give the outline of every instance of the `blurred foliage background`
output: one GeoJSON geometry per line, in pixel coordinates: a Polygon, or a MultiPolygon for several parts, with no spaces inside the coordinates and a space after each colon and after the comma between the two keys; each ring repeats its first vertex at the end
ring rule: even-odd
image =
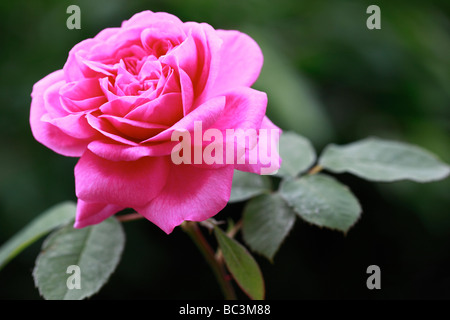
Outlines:
{"type": "MultiPolygon", "coordinates": [[[[103,28],[116,26],[141,10],[167,11],[185,21],[207,22],[216,28],[243,30],[257,40],[265,54],[265,65],[255,88],[266,91],[269,98],[268,114],[274,122],[286,130],[293,130],[311,139],[319,152],[328,143],[347,143],[370,136],[396,139],[417,144],[438,154],[442,160],[450,164],[450,5],[448,1],[395,1],[203,0],[168,0],[128,1],[122,0],[68,1],[64,0],[30,1],[0,1],[0,28],[2,36],[0,55],[0,135],[0,245],[45,209],[63,200],[75,199],[73,169],[77,159],[59,156],[33,140],[28,121],[31,89],[34,83],[49,73],[62,67],[71,48],[84,39],[95,36],[103,28]],[[368,30],[366,9],[371,3],[381,7],[381,30],[368,30]],[[68,30],[66,9],[72,3],[81,7],[81,30],[68,30]]],[[[410,182],[387,184],[366,182],[348,175],[339,175],[339,179],[348,185],[360,200],[364,210],[361,220],[345,235],[298,222],[272,263],[257,256],[265,278],[268,299],[333,298],[450,298],[450,179],[422,185],[410,182]],[[381,290],[371,291],[366,288],[366,269],[371,263],[382,267],[381,290]]],[[[152,224],[142,220],[125,224],[127,243],[122,261],[107,285],[94,299],[199,299],[221,298],[215,279],[195,247],[178,227],[169,237],[152,224]]],[[[21,254],[0,272],[0,299],[39,299],[31,274],[42,240],[21,254]]],[[[218,215],[218,219],[239,218],[243,204],[230,205],[218,215]]]]}

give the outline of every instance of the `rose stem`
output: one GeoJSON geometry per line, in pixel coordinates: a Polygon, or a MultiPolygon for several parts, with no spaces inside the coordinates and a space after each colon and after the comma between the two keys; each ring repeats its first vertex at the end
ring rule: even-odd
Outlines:
{"type": "Polygon", "coordinates": [[[228,233],[228,235],[230,238],[234,238],[234,237],[239,230],[241,229],[242,225],[242,220],[239,220],[228,233]]]}
{"type": "Polygon", "coordinates": [[[236,300],[236,296],[233,288],[229,280],[223,264],[219,263],[215,256],[214,252],[209,244],[206,240],[198,226],[195,222],[185,221],[181,226],[184,231],[189,235],[198,248],[213,271],[220,286],[226,300],[236,300]]]}

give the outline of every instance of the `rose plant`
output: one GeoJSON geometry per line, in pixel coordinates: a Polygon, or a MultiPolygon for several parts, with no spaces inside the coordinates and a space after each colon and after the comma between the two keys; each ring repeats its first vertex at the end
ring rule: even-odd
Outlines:
{"type": "MultiPolygon", "coordinates": [[[[279,155],[272,147],[277,144],[281,130],[266,117],[267,95],[251,87],[259,75],[263,62],[263,54],[255,41],[244,33],[232,30],[216,30],[206,23],[184,22],[168,13],[146,11],[136,14],[117,28],[109,28],[73,47],[63,68],[50,74],[39,81],[33,86],[30,119],[32,132],[36,140],[59,154],[80,158],[75,168],[75,191],[79,202],[60,204],[45,213],[0,248],[0,267],[41,236],[56,228],[44,243],[33,274],[41,294],[48,299],[82,299],[96,293],[107,280],[119,262],[124,245],[122,222],[145,217],[168,234],[179,224],[190,235],[210,265],[226,298],[236,298],[228,273],[251,299],[264,299],[264,281],[258,266],[248,250],[234,238],[240,230],[243,240],[251,250],[272,260],[297,218],[316,225],[347,232],[361,216],[361,205],[348,188],[322,170],[338,173],[347,172],[368,180],[389,182],[405,179],[424,182],[445,178],[450,172],[449,166],[427,151],[407,144],[374,138],[365,139],[345,146],[329,145],[318,158],[312,144],[305,138],[290,132],[284,133],[279,140],[279,155]],[[239,152],[216,163],[197,162],[174,163],[172,155],[179,152],[177,136],[195,134],[196,123],[202,123],[202,135],[213,129],[219,132],[224,145],[236,147],[239,152]],[[235,223],[230,221],[226,233],[213,217],[230,202],[247,201],[241,220],[235,223]],[[73,264],[82,269],[85,286],[75,289],[68,284],[66,269],[73,264]],[[252,158],[252,151],[262,144],[271,160],[272,177],[260,175],[268,164],[260,157],[252,158]],[[217,253],[206,240],[200,227],[212,230],[217,240],[217,253]],[[228,135],[227,130],[244,131],[244,141],[237,135],[228,135]],[[279,133],[269,139],[261,134],[265,130],[279,133]],[[112,216],[121,211],[132,208],[136,213],[112,216]],[[278,180],[279,189],[273,190],[273,180],[278,180]],[[252,138],[246,132],[257,133],[252,138]]],[[[190,140],[192,149],[205,151],[220,142],[217,135],[207,141],[190,140]]]]}

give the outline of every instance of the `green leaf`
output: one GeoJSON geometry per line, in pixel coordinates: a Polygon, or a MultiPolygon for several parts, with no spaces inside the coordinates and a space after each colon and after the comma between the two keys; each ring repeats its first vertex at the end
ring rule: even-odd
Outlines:
{"type": "Polygon", "coordinates": [[[297,179],[292,179],[283,181],[280,190],[281,195],[303,220],[316,225],[347,232],[349,229],[358,219],[362,210],[358,201],[348,188],[331,177],[320,174],[307,176],[297,179]]]}
{"type": "Polygon", "coordinates": [[[245,242],[252,250],[261,254],[271,261],[278,250],[283,241],[293,226],[296,218],[295,212],[288,206],[284,200],[278,193],[267,195],[262,195],[251,200],[244,209],[243,218],[243,238],[245,242]]]}
{"type": "Polygon", "coordinates": [[[229,202],[237,202],[246,200],[258,195],[265,193],[270,192],[271,188],[271,181],[267,176],[263,176],[252,173],[235,170],[233,178],[231,194],[229,202]]]}
{"type": "Polygon", "coordinates": [[[124,247],[125,237],[121,224],[114,218],[110,218],[99,224],[79,229],[68,226],[53,233],[47,238],[43,245],[42,250],[36,261],[36,265],[33,274],[35,284],[39,289],[40,294],[47,300],[80,300],[95,294],[106,282],[118,264],[124,247]],[[67,284],[68,278],[72,276],[68,271],[68,267],[74,265],[80,268],[81,289],[69,288],[67,284]]]}
{"type": "Polygon", "coordinates": [[[74,220],[76,212],[76,204],[72,202],[63,202],[52,207],[37,217],[32,221],[23,229],[6,242],[0,249],[0,269],[8,263],[12,259],[27,247],[52,230],[56,228],[67,224],[74,220]]]}
{"type": "Polygon", "coordinates": [[[427,182],[442,179],[448,176],[450,172],[450,167],[446,164],[442,162],[432,153],[417,146],[403,143],[375,138],[369,138],[343,146],[331,145],[325,149],[319,161],[319,165],[333,172],[337,173],[348,172],[368,180],[389,182],[406,179],[418,182],[427,182]]]}
{"type": "Polygon", "coordinates": [[[214,230],[215,235],[224,258],[225,264],[239,286],[251,299],[258,300],[264,299],[264,280],[260,269],[257,263],[244,246],[243,246],[235,240],[227,236],[221,229],[216,226],[214,230]]]}
{"type": "Polygon", "coordinates": [[[279,150],[282,160],[282,164],[276,175],[283,177],[294,177],[308,169],[313,164],[316,159],[316,154],[314,149],[309,140],[293,132],[286,132],[281,135],[279,145],[279,150]]]}

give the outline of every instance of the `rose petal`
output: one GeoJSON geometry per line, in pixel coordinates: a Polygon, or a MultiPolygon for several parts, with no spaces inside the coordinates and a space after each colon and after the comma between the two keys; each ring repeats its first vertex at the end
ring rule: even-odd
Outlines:
{"type": "Polygon", "coordinates": [[[113,71],[109,65],[114,62],[118,62],[121,58],[119,53],[127,52],[121,50],[140,44],[140,31],[137,29],[118,29],[118,33],[107,33],[110,37],[106,39],[102,37],[84,40],[76,45],[70,50],[68,58],[64,66],[65,80],[68,82],[78,81],[87,78],[99,78],[110,75],[113,71]]]}
{"type": "Polygon", "coordinates": [[[150,53],[158,57],[167,53],[169,49],[181,43],[186,36],[182,28],[181,24],[170,21],[161,21],[161,22],[148,27],[141,32],[141,41],[144,48],[150,53]]]}
{"type": "Polygon", "coordinates": [[[257,43],[252,38],[245,34],[234,30],[217,30],[217,33],[223,41],[220,53],[220,64],[218,74],[213,87],[210,88],[209,96],[214,96],[237,86],[245,86],[250,87],[255,82],[259,75],[263,64],[263,55],[261,50],[257,43]]]}
{"type": "Polygon", "coordinates": [[[99,79],[100,86],[105,96],[106,96],[108,101],[111,101],[116,99],[119,98],[116,93],[115,90],[115,89],[110,80],[108,77],[104,77],[99,79]]]}
{"type": "Polygon", "coordinates": [[[83,64],[82,63],[81,55],[85,54],[96,44],[100,41],[96,39],[87,39],[82,41],[77,44],[69,51],[68,58],[63,68],[65,79],[67,83],[71,82],[86,79],[82,71],[83,64]]]}
{"type": "Polygon", "coordinates": [[[158,80],[161,76],[162,70],[162,66],[159,60],[158,60],[153,56],[147,56],[145,60],[142,64],[139,71],[139,78],[141,81],[147,79],[153,79],[158,80]]]}
{"type": "Polygon", "coordinates": [[[103,96],[103,93],[100,87],[98,79],[85,79],[80,81],[68,83],[61,87],[59,94],[64,97],[73,100],[77,101],[99,96],[103,96]]]}
{"type": "MultiPolygon", "coordinates": [[[[140,47],[140,34],[141,30],[137,28],[133,28],[131,29],[121,29],[116,33],[112,35],[105,41],[99,41],[91,43],[91,46],[86,48],[87,50],[80,56],[89,61],[93,61],[102,62],[108,64],[112,64],[119,61],[123,57],[119,54],[135,46],[140,47]]],[[[140,50],[140,54],[144,54],[144,50],[140,50]]],[[[92,77],[92,75],[84,73],[88,77],[92,77]]]]}
{"type": "Polygon", "coordinates": [[[172,135],[174,131],[188,131],[192,133],[194,132],[195,122],[201,122],[203,131],[207,129],[219,119],[223,112],[226,100],[225,97],[221,96],[209,100],[204,103],[196,109],[191,112],[169,128],[160,133],[155,136],[144,141],[141,143],[163,141],[170,140],[172,135]]]}
{"type": "Polygon", "coordinates": [[[193,221],[203,221],[215,215],[225,207],[230,197],[231,188],[233,173],[233,166],[228,166],[218,169],[203,169],[188,165],[172,165],[166,185],[157,197],[152,200],[149,204],[143,207],[135,207],[136,211],[143,215],[149,220],[155,224],[168,234],[177,226],[186,220],[193,221]]]}
{"type": "MultiPolygon", "coordinates": [[[[175,74],[173,69],[166,65],[166,66],[163,67],[161,77],[159,82],[158,83],[156,91],[159,93],[157,94],[163,95],[169,93],[173,93],[180,92],[181,90],[181,86],[179,78],[180,77],[175,74]]],[[[187,88],[189,90],[193,93],[192,84],[190,81],[185,83],[185,92],[187,88]],[[190,83],[191,87],[186,87],[190,83]]]]}
{"type": "Polygon", "coordinates": [[[141,89],[141,82],[134,76],[136,75],[131,74],[124,64],[122,59],[118,67],[118,73],[115,79],[115,82],[116,92],[120,92],[127,96],[137,96],[137,92],[141,89]]]}
{"type": "Polygon", "coordinates": [[[138,96],[125,96],[121,97],[118,97],[105,103],[99,108],[104,114],[108,114],[123,117],[138,106],[145,103],[149,102],[151,100],[138,96]]]}
{"type": "Polygon", "coordinates": [[[179,70],[179,76],[181,89],[183,106],[183,115],[185,115],[189,113],[193,108],[194,96],[194,87],[192,82],[184,70],[180,69],[179,70]]]}
{"type": "Polygon", "coordinates": [[[78,62],[78,65],[82,72],[85,77],[90,77],[94,79],[105,77],[114,77],[117,71],[116,65],[111,65],[96,61],[85,58],[77,53],[76,58],[78,62]]]}
{"type": "Polygon", "coordinates": [[[171,158],[163,157],[150,157],[142,158],[136,161],[109,161],[97,156],[88,150],[80,159],[75,168],[75,180],[77,197],[88,202],[97,202],[113,204],[124,207],[134,207],[143,206],[155,197],[161,190],[165,184],[169,168],[168,162],[171,158]]]}
{"type": "Polygon", "coordinates": [[[132,120],[124,118],[108,115],[100,115],[99,118],[108,120],[115,128],[126,136],[136,140],[144,140],[149,138],[155,135],[168,128],[169,126],[152,123],[132,120]]]}
{"type": "Polygon", "coordinates": [[[80,81],[68,83],[60,88],[59,93],[61,100],[62,104],[68,112],[78,112],[92,110],[97,108],[107,101],[100,86],[98,79],[86,79],[80,81]]]}
{"type": "Polygon", "coordinates": [[[201,52],[197,52],[203,48],[197,48],[196,42],[192,36],[187,37],[180,45],[175,48],[168,54],[160,59],[161,63],[168,65],[175,69],[181,68],[190,78],[196,85],[198,80],[198,73],[202,71],[199,64],[203,62],[198,60],[205,53],[201,52]]]}
{"type": "Polygon", "coordinates": [[[43,98],[45,110],[46,110],[50,117],[62,117],[67,115],[68,113],[61,104],[60,96],[59,91],[61,87],[65,85],[65,81],[63,80],[52,84],[47,87],[43,93],[43,98]]]}
{"type": "Polygon", "coordinates": [[[90,126],[95,129],[106,137],[123,144],[134,146],[138,145],[138,143],[126,138],[121,136],[120,132],[106,120],[96,117],[91,114],[86,114],[86,118],[90,126]]]}
{"type": "MultiPolygon", "coordinates": [[[[265,115],[267,101],[267,97],[265,93],[246,87],[239,87],[226,94],[226,104],[223,112],[215,123],[210,127],[220,131],[222,141],[204,142],[203,151],[207,145],[211,144],[210,149],[214,148],[213,145],[222,150],[223,158],[220,163],[214,163],[214,167],[219,167],[223,164],[237,164],[239,159],[250,149],[252,149],[257,145],[258,133],[265,115]],[[229,152],[232,148],[233,153],[229,152]]],[[[204,162],[201,164],[195,164],[200,167],[211,167],[211,165],[204,162]]],[[[248,159],[240,159],[246,163],[249,163],[248,159]]],[[[209,128],[204,125],[204,129],[209,128]]]]}
{"type": "Polygon", "coordinates": [[[247,150],[245,154],[244,164],[238,164],[235,161],[235,169],[259,174],[273,174],[280,168],[282,160],[279,155],[278,148],[278,143],[282,130],[275,125],[265,115],[260,128],[267,131],[267,141],[262,141],[259,136],[258,141],[258,155],[256,164],[252,164],[250,160],[250,152],[247,150]]]}
{"type": "Polygon", "coordinates": [[[83,100],[77,101],[72,100],[62,97],[60,97],[61,106],[63,107],[66,112],[71,113],[76,113],[90,111],[97,109],[106,102],[106,98],[102,96],[103,97],[98,97],[88,98],[83,100]]]}
{"type": "MultiPolygon", "coordinates": [[[[166,64],[177,70],[183,70],[189,77],[192,82],[194,90],[194,97],[197,98],[197,106],[205,101],[202,97],[203,91],[213,82],[216,76],[219,64],[219,52],[222,41],[217,35],[215,31],[210,25],[203,23],[201,24],[188,22],[183,25],[188,35],[185,41],[168,53],[161,61],[166,64]]],[[[184,108],[184,114],[186,114],[196,107],[185,103],[184,108]]]]}
{"type": "Polygon", "coordinates": [[[56,118],[50,118],[44,115],[41,120],[46,121],[54,125],[60,129],[60,130],[68,135],[78,139],[82,139],[91,140],[99,135],[97,131],[92,128],[87,122],[85,114],[77,113],[79,114],[70,114],[64,117],[56,118]]]}
{"type": "Polygon", "coordinates": [[[107,141],[97,140],[92,142],[88,145],[88,149],[98,156],[111,161],[134,161],[144,157],[153,157],[167,156],[171,154],[174,148],[180,142],[176,141],[167,141],[159,143],[132,146],[128,145],[113,143],[107,141]]]}
{"type": "Polygon", "coordinates": [[[146,51],[141,46],[140,41],[138,44],[134,44],[130,46],[126,46],[121,48],[121,49],[116,52],[114,57],[117,61],[122,60],[130,59],[130,58],[134,59],[139,60],[146,58],[148,55],[146,51]]]}
{"type": "Polygon", "coordinates": [[[193,38],[189,36],[183,43],[178,46],[168,54],[161,58],[161,63],[168,65],[178,73],[183,101],[183,114],[187,114],[191,110],[194,97],[194,90],[198,90],[197,86],[199,86],[198,79],[198,72],[201,68],[199,65],[197,48],[193,38]]]}
{"type": "Polygon", "coordinates": [[[181,119],[183,115],[181,97],[181,93],[168,93],[156,99],[146,103],[142,104],[131,111],[124,117],[132,120],[147,122],[156,123],[169,126],[181,119]]]}
{"type": "Polygon", "coordinates": [[[39,81],[33,86],[31,107],[30,112],[30,124],[33,135],[37,141],[56,152],[65,156],[71,156],[78,157],[82,155],[89,141],[82,140],[74,138],[64,133],[57,127],[47,122],[40,120],[47,112],[44,105],[44,93],[50,86],[64,79],[64,73],[61,69],[50,74],[39,81]]]}
{"type": "Polygon", "coordinates": [[[267,104],[267,97],[266,93],[251,88],[243,87],[238,87],[231,91],[226,93],[226,105],[223,113],[219,120],[212,126],[220,130],[233,129],[238,129],[236,128],[245,129],[251,128],[258,130],[265,115],[267,104]]]}
{"type": "Polygon", "coordinates": [[[74,224],[74,228],[83,228],[87,226],[96,224],[100,223],[111,216],[120,211],[124,209],[123,207],[111,204],[107,204],[94,202],[86,202],[78,198],[77,206],[75,223],[74,224]]]}

